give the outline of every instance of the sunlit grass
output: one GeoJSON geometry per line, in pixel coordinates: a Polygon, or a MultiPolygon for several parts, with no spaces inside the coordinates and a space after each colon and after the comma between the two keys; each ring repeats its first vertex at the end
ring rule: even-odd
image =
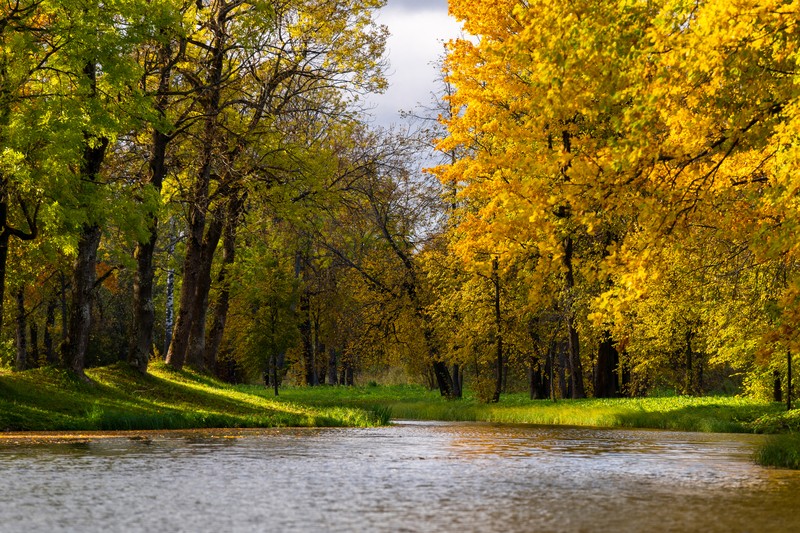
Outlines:
{"type": "Polygon", "coordinates": [[[177,372],[160,363],[152,364],[150,376],[141,376],[123,364],[86,371],[94,383],[87,384],[60,370],[47,368],[18,373],[0,373],[0,430],[92,430],[173,429],[225,427],[328,426],[369,426],[389,423],[390,418],[453,421],[481,421],[497,423],[642,428],[713,432],[752,432],[777,433],[800,430],[800,411],[784,413],[782,405],[734,397],[693,397],[679,396],[629,399],[541,400],[530,401],[524,394],[505,394],[499,404],[484,404],[469,395],[460,400],[447,400],[434,391],[417,386],[389,386],[284,388],[277,399],[269,388],[252,385],[230,385],[190,371],[177,372]]]}
{"type": "Polygon", "coordinates": [[[767,431],[766,427],[756,424],[765,417],[777,416],[781,408],[778,404],[734,397],[689,397],[685,396],[638,398],[565,400],[554,402],[547,400],[529,400],[525,394],[504,394],[498,404],[484,404],[468,396],[461,400],[448,400],[421,387],[395,386],[344,388],[337,387],[288,389],[280,393],[281,397],[299,403],[316,406],[343,405],[374,409],[377,405],[390,409],[392,418],[399,419],[462,421],[479,421],[516,424],[562,425],[604,427],[646,428],[710,432],[742,432],[767,431]]]}
{"type": "Polygon", "coordinates": [[[224,427],[341,426],[374,426],[388,421],[385,411],[372,411],[356,407],[303,405],[273,399],[257,388],[232,386],[189,371],[174,372],[162,364],[152,364],[150,376],[142,376],[121,364],[86,371],[93,383],[87,384],[60,370],[47,368],[18,373],[0,374],[0,430],[98,430],[177,429],[224,427]]]}

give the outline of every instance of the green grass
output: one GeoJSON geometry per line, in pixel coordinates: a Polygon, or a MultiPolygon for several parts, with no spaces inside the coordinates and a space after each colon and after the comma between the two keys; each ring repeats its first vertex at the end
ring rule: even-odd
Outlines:
{"type": "Polygon", "coordinates": [[[530,401],[524,394],[505,394],[499,404],[484,404],[470,397],[460,400],[446,400],[437,393],[418,386],[392,386],[284,388],[277,399],[263,386],[232,386],[190,371],[174,372],[161,363],[153,364],[149,376],[141,376],[122,364],[86,371],[94,383],[86,384],[59,369],[47,368],[18,373],[0,373],[0,430],[151,429],[222,427],[323,426],[364,426],[387,423],[389,418],[454,421],[483,421],[496,423],[642,428],[716,432],[758,432],[771,433],[800,429],[800,414],[784,414],[781,405],[733,397],[668,397],[625,399],[545,400],[530,401]]]}
{"type": "Polygon", "coordinates": [[[760,464],[800,469],[800,410],[786,412],[781,404],[731,397],[687,397],[679,396],[629,399],[541,400],[532,401],[522,394],[505,394],[498,404],[484,404],[469,396],[461,400],[446,400],[435,391],[416,386],[391,386],[284,388],[277,399],[263,386],[242,385],[232,386],[190,371],[174,372],[161,363],[151,364],[150,375],[142,376],[122,364],[86,371],[93,384],[84,383],[63,370],[46,368],[17,373],[0,373],[0,431],[79,430],[124,430],[309,426],[350,426],[361,427],[387,424],[391,418],[402,419],[458,421],[479,421],[514,424],[561,425],[618,428],[648,428],[686,431],[784,433],[771,438],[759,452],[756,459],[760,464]]]}
{"type": "Polygon", "coordinates": [[[764,466],[770,466],[795,469],[800,469],[800,434],[796,433],[788,433],[784,434],[770,435],[767,441],[757,452],[755,458],[756,462],[764,466]]]}
{"type": "Polygon", "coordinates": [[[372,426],[389,422],[386,412],[336,406],[310,406],[275,400],[262,388],[230,386],[205,376],[188,371],[174,372],[162,364],[153,364],[149,375],[143,377],[123,364],[86,371],[93,383],[88,385],[62,370],[46,368],[17,373],[0,373],[0,430],[32,431],[45,430],[110,430],[173,429],[237,427],[332,426],[372,426]]]}
{"type": "Polygon", "coordinates": [[[776,433],[756,452],[755,461],[761,465],[800,469],[800,410],[786,411],[782,404],[732,397],[691,397],[681,396],[623,399],[596,399],[551,401],[547,400],[532,401],[522,394],[504,395],[498,404],[482,404],[471,398],[449,401],[432,392],[419,387],[383,387],[292,389],[282,392],[283,397],[301,404],[318,406],[344,405],[373,409],[381,407],[391,412],[393,418],[425,420],[478,421],[517,424],[565,425],[617,428],[643,428],[707,432],[739,432],[776,433]]]}
{"type": "Polygon", "coordinates": [[[759,422],[780,415],[781,405],[736,397],[674,397],[564,400],[553,402],[546,400],[530,401],[525,394],[505,394],[498,404],[483,404],[470,397],[460,400],[445,400],[437,392],[414,386],[393,386],[389,387],[359,387],[346,389],[337,387],[288,389],[281,392],[281,397],[299,404],[321,407],[339,405],[372,409],[380,407],[390,410],[392,418],[399,419],[462,421],[480,421],[515,424],[562,425],[603,427],[644,428],[710,432],[765,432],[771,430],[767,425],[759,422]]]}

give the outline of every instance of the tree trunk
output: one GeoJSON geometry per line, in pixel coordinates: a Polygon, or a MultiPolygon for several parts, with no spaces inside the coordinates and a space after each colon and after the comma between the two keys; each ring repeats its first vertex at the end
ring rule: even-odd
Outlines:
{"type": "Polygon", "coordinates": [[[618,364],[619,356],[609,332],[605,332],[599,346],[594,378],[595,397],[600,398],[612,398],[619,396],[618,364]]]}
{"type": "Polygon", "coordinates": [[[499,268],[499,260],[495,256],[492,261],[493,306],[494,306],[495,332],[495,356],[496,360],[495,377],[495,389],[491,399],[492,404],[499,401],[503,385],[503,368],[504,364],[503,357],[503,341],[501,315],[499,268]]]}
{"type": "MultiPolygon", "coordinates": [[[[149,234],[147,241],[138,243],[134,256],[137,262],[137,269],[134,281],[134,295],[133,328],[128,363],[142,373],[146,373],[149,359],[153,353],[154,341],[155,312],[153,298],[153,282],[155,271],[153,262],[158,234],[159,225],[158,212],[151,212],[149,216],[148,226],[149,234]]],[[[152,148],[149,163],[149,174],[147,182],[159,195],[167,172],[167,147],[174,137],[154,127],[151,144],[152,148]]],[[[174,62],[171,41],[167,38],[159,49],[158,65],[160,73],[155,100],[155,108],[160,118],[165,121],[170,98],[169,94],[174,62]]]]}
{"type": "MultiPolygon", "coordinates": [[[[166,363],[175,369],[180,370],[185,364],[192,324],[194,317],[194,300],[201,269],[202,242],[205,225],[205,206],[193,206],[191,210],[183,270],[183,276],[178,314],[176,319],[170,344],[166,357],[166,363]]],[[[200,178],[197,183],[203,182],[206,186],[196,185],[200,190],[193,195],[196,199],[192,203],[200,202],[205,193],[207,202],[208,182],[200,178]]]]}
{"type": "Polygon", "coordinates": [[[29,367],[34,368],[40,367],[40,356],[38,340],[38,326],[35,320],[31,320],[29,324],[30,339],[29,356],[28,360],[29,362],[29,367]]]}
{"type": "Polygon", "coordinates": [[[786,402],[787,410],[792,410],[792,354],[790,350],[787,350],[787,393],[786,402]]]}
{"type": "Polygon", "coordinates": [[[694,364],[693,359],[693,354],[691,342],[692,340],[692,330],[690,329],[686,332],[685,341],[686,339],[685,356],[685,365],[686,369],[684,389],[685,393],[690,395],[693,394],[693,368],[694,364]]]}
{"type": "Polygon", "coordinates": [[[556,401],[555,382],[556,384],[555,366],[556,346],[552,343],[548,348],[548,358],[547,365],[549,380],[549,386],[550,399],[554,402],[556,401]]]}
{"type": "MultiPolygon", "coordinates": [[[[84,369],[91,325],[91,307],[95,289],[97,253],[102,234],[99,222],[89,221],[82,224],[78,242],[77,253],[73,268],[70,316],[67,337],[63,345],[63,359],[70,369],[83,379],[87,380],[84,369]]],[[[104,161],[109,141],[106,137],[95,138],[87,132],[84,136],[84,149],[81,168],[81,178],[85,187],[96,187],[102,165],[104,161]]],[[[87,62],[83,72],[91,85],[90,98],[96,98],[97,66],[94,62],[87,62]]],[[[92,213],[86,213],[90,218],[92,213]]]]}
{"type": "Polygon", "coordinates": [[[171,345],[173,329],[174,327],[174,278],[175,276],[174,269],[170,268],[167,270],[166,287],[165,318],[165,335],[162,353],[164,358],[168,352],[171,345]]]}
{"type": "Polygon", "coordinates": [[[97,224],[84,225],[82,229],[73,270],[72,287],[70,295],[71,305],[67,337],[63,347],[63,359],[70,369],[80,377],[86,379],[84,371],[91,324],[91,309],[96,279],[97,252],[102,232],[97,224]]]}
{"type": "Polygon", "coordinates": [[[537,375],[535,362],[532,358],[528,366],[528,377],[529,395],[529,399],[532,400],[537,399],[537,375]]]}
{"type": "MultiPolygon", "coordinates": [[[[146,373],[149,359],[153,353],[154,339],[155,312],[153,298],[153,283],[155,270],[153,261],[157,242],[159,221],[157,213],[151,213],[148,223],[149,237],[147,241],[138,243],[134,255],[137,262],[137,268],[133,288],[133,326],[130,351],[128,357],[128,363],[142,374],[146,373]]],[[[167,172],[166,161],[167,148],[171,137],[156,130],[153,134],[152,145],[152,153],[149,166],[149,185],[159,193],[167,172]]],[[[163,117],[166,108],[165,96],[161,96],[157,104],[163,117]]],[[[168,82],[169,71],[162,75],[161,86],[168,82]]],[[[160,87],[162,93],[166,91],[166,87],[160,87]]]]}
{"type": "Polygon", "coordinates": [[[218,295],[213,307],[214,311],[211,326],[206,343],[205,361],[208,369],[214,369],[223,337],[229,309],[230,289],[229,269],[235,260],[235,250],[236,232],[244,205],[244,199],[243,195],[238,195],[231,200],[228,210],[223,237],[223,251],[222,264],[216,282],[219,289],[218,295]]]}
{"type": "MultiPolygon", "coordinates": [[[[574,311],[572,302],[570,300],[566,307],[566,323],[568,331],[568,347],[569,349],[567,361],[570,373],[571,397],[574,399],[585,397],[582,368],[580,357],[579,335],[574,323],[574,311]]],[[[569,299],[571,300],[574,287],[573,256],[573,242],[571,237],[564,238],[564,256],[563,261],[566,268],[565,281],[569,299]]]]}
{"type": "Polygon", "coordinates": [[[558,354],[558,371],[559,385],[561,396],[561,398],[568,398],[572,395],[566,377],[566,370],[568,363],[569,354],[568,353],[568,343],[561,342],[558,354]]]}
{"type": "Polygon", "coordinates": [[[328,359],[327,378],[328,383],[332,385],[336,385],[338,380],[337,379],[337,375],[338,355],[337,351],[335,347],[329,347],[328,351],[329,355],[328,359]]]}
{"type": "Polygon", "coordinates": [[[529,384],[529,396],[531,400],[548,398],[549,394],[549,386],[548,375],[549,365],[547,360],[542,364],[541,360],[532,356],[529,362],[528,372],[529,384]]]}
{"type": "Polygon", "coordinates": [[[314,346],[313,333],[310,304],[310,295],[308,289],[305,288],[300,298],[300,313],[303,318],[299,326],[299,330],[301,335],[303,349],[304,381],[307,386],[315,386],[315,371],[313,357],[314,346]]]}
{"type": "MultiPolygon", "coordinates": [[[[7,268],[8,250],[10,235],[7,231],[0,231],[0,328],[2,328],[4,316],[5,281],[7,268]]],[[[0,212],[0,215],[8,208],[5,206],[0,212]]]]}
{"type": "Polygon", "coordinates": [[[201,279],[198,285],[197,292],[203,294],[197,294],[193,304],[195,308],[193,312],[194,319],[191,325],[189,343],[185,363],[197,371],[204,372],[208,370],[205,357],[206,353],[206,348],[205,344],[207,316],[210,281],[210,274],[207,276],[201,273],[201,279]],[[208,278],[208,282],[204,279],[208,278]]]}
{"type": "Polygon", "coordinates": [[[27,343],[26,335],[27,331],[24,293],[24,289],[20,288],[16,294],[17,313],[16,320],[16,352],[15,371],[23,371],[28,368],[27,361],[27,343]]]}
{"type": "Polygon", "coordinates": [[[213,258],[221,237],[224,226],[224,220],[221,207],[215,211],[204,238],[201,256],[201,263],[196,285],[194,298],[192,304],[194,308],[192,312],[193,319],[190,330],[189,344],[187,352],[186,363],[198,370],[202,371],[206,370],[205,361],[206,351],[205,344],[209,297],[212,279],[211,274],[213,263],[213,258]]]}
{"type": "Polygon", "coordinates": [[[207,368],[213,371],[216,367],[218,356],[222,342],[230,304],[230,290],[227,285],[221,288],[213,307],[212,323],[206,339],[204,361],[207,368]]]}
{"type": "Polygon", "coordinates": [[[203,153],[199,172],[192,184],[189,200],[189,222],[183,270],[183,278],[179,310],[166,360],[167,364],[176,369],[180,369],[185,365],[193,323],[198,317],[194,315],[196,308],[195,304],[202,267],[202,259],[207,210],[210,202],[209,193],[213,170],[217,164],[218,153],[217,147],[220,130],[217,120],[220,110],[221,92],[228,37],[226,13],[229,6],[222,3],[211,3],[212,11],[209,15],[208,27],[212,37],[209,49],[211,56],[208,74],[206,78],[203,105],[205,121],[202,135],[203,153]]]}
{"type": "Polygon", "coordinates": [[[438,351],[434,341],[432,328],[429,323],[429,319],[422,308],[415,302],[415,310],[418,318],[422,321],[423,327],[423,337],[429,355],[433,361],[432,364],[433,371],[441,396],[449,398],[452,398],[454,389],[453,380],[446,365],[443,361],[438,360],[438,351]]]}
{"type": "Polygon", "coordinates": [[[49,365],[53,365],[57,364],[57,360],[53,340],[53,331],[55,324],[55,312],[57,303],[55,299],[51,298],[48,302],[46,313],[45,326],[43,338],[46,360],[49,365]]]}
{"type": "MultiPolygon", "coordinates": [[[[61,315],[61,344],[63,345],[66,341],[68,333],[68,321],[69,317],[68,298],[68,291],[69,287],[66,276],[64,275],[63,271],[59,271],[60,283],[60,293],[61,315]]],[[[67,365],[67,361],[62,359],[63,364],[67,365]]]]}
{"type": "Polygon", "coordinates": [[[329,361],[324,360],[327,353],[326,345],[322,342],[317,342],[316,353],[317,355],[316,359],[318,363],[317,366],[318,385],[325,385],[328,373],[328,365],[329,361]]]}
{"type": "Polygon", "coordinates": [[[453,397],[453,386],[452,379],[445,363],[441,361],[433,361],[433,369],[439,391],[441,396],[450,398],[453,397]]]}
{"type": "Polygon", "coordinates": [[[778,370],[773,370],[773,402],[782,402],[782,385],[780,373],[778,370]]]}
{"type": "Polygon", "coordinates": [[[278,372],[279,362],[277,354],[273,352],[272,357],[272,379],[274,394],[277,397],[279,394],[279,389],[278,372]]]}
{"type": "Polygon", "coordinates": [[[36,221],[38,209],[33,214],[32,218],[24,203],[21,202],[20,205],[27,219],[29,227],[29,232],[24,232],[8,225],[8,212],[9,206],[8,202],[7,181],[3,177],[0,181],[0,330],[2,329],[4,314],[4,308],[5,286],[10,238],[12,235],[24,241],[35,239],[38,233],[36,221]]]}
{"type": "Polygon", "coordinates": [[[133,324],[131,344],[127,360],[130,365],[141,373],[145,375],[152,351],[153,343],[153,330],[155,322],[155,313],[153,299],[153,279],[155,270],[153,264],[153,258],[157,237],[157,219],[154,215],[150,221],[150,237],[147,242],[138,244],[134,254],[137,264],[137,268],[133,286],[133,324]]]}
{"type": "Polygon", "coordinates": [[[458,364],[454,363],[452,366],[452,371],[451,376],[453,383],[453,398],[463,398],[463,389],[462,374],[460,368],[458,364]]]}
{"type": "Polygon", "coordinates": [[[704,361],[703,352],[698,352],[696,355],[697,379],[696,380],[696,393],[700,395],[704,394],[704,389],[705,385],[704,380],[704,361]]]}

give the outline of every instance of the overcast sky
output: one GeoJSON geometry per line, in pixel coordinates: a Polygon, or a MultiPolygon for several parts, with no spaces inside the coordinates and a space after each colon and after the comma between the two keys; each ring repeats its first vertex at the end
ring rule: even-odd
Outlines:
{"type": "Polygon", "coordinates": [[[398,112],[413,110],[419,103],[429,105],[431,92],[435,89],[435,81],[438,75],[438,68],[434,65],[443,52],[443,42],[459,35],[459,25],[447,15],[447,0],[388,0],[387,6],[380,11],[378,21],[386,25],[391,33],[387,46],[387,54],[390,65],[388,71],[389,87],[385,94],[371,97],[370,102],[375,106],[372,112],[376,125],[385,126],[402,121],[398,112]]]}

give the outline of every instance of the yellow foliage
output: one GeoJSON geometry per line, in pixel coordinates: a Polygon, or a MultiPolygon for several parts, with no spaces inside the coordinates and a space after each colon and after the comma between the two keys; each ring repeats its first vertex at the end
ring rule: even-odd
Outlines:
{"type": "Polygon", "coordinates": [[[563,241],[568,236],[583,243],[574,261],[579,284],[575,289],[595,301],[582,318],[600,327],[616,327],[619,337],[634,335],[631,321],[648,319],[655,328],[665,299],[684,300],[697,272],[743,272],[734,279],[706,279],[714,288],[705,307],[710,310],[723,301],[759,316],[757,328],[719,319],[719,311],[704,310],[697,320],[720,331],[740,331],[739,340],[730,342],[753,354],[752,338],[800,347],[796,332],[800,330],[800,226],[798,198],[800,143],[800,2],[776,0],[671,0],[479,1],[451,0],[450,10],[471,36],[450,43],[444,71],[455,90],[448,102],[457,112],[444,120],[449,134],[437,144],[441,150],[458,150],[463,156],[455,162],[432,169],[443,183],[457,186],[460,204],[450,243],[451,251],[476,273],[485,276],[491,257],[501,257],[501,263],[527,269],[529,286],[552,295],[530,299],[547,306],[555,289],[544,287],[565,274],[563,241]],[[756,272],[776,271],[776,264],[784,274],[784,285],[758,285],[756,272]],[[777,302],[779,319],[767,320],[762,299],[768,296],[777,302]],[[740,300],[743,292],[753,295],[746,305],[740,300]],[[735,263],[746,254],[747,263],[735,263]]]}

